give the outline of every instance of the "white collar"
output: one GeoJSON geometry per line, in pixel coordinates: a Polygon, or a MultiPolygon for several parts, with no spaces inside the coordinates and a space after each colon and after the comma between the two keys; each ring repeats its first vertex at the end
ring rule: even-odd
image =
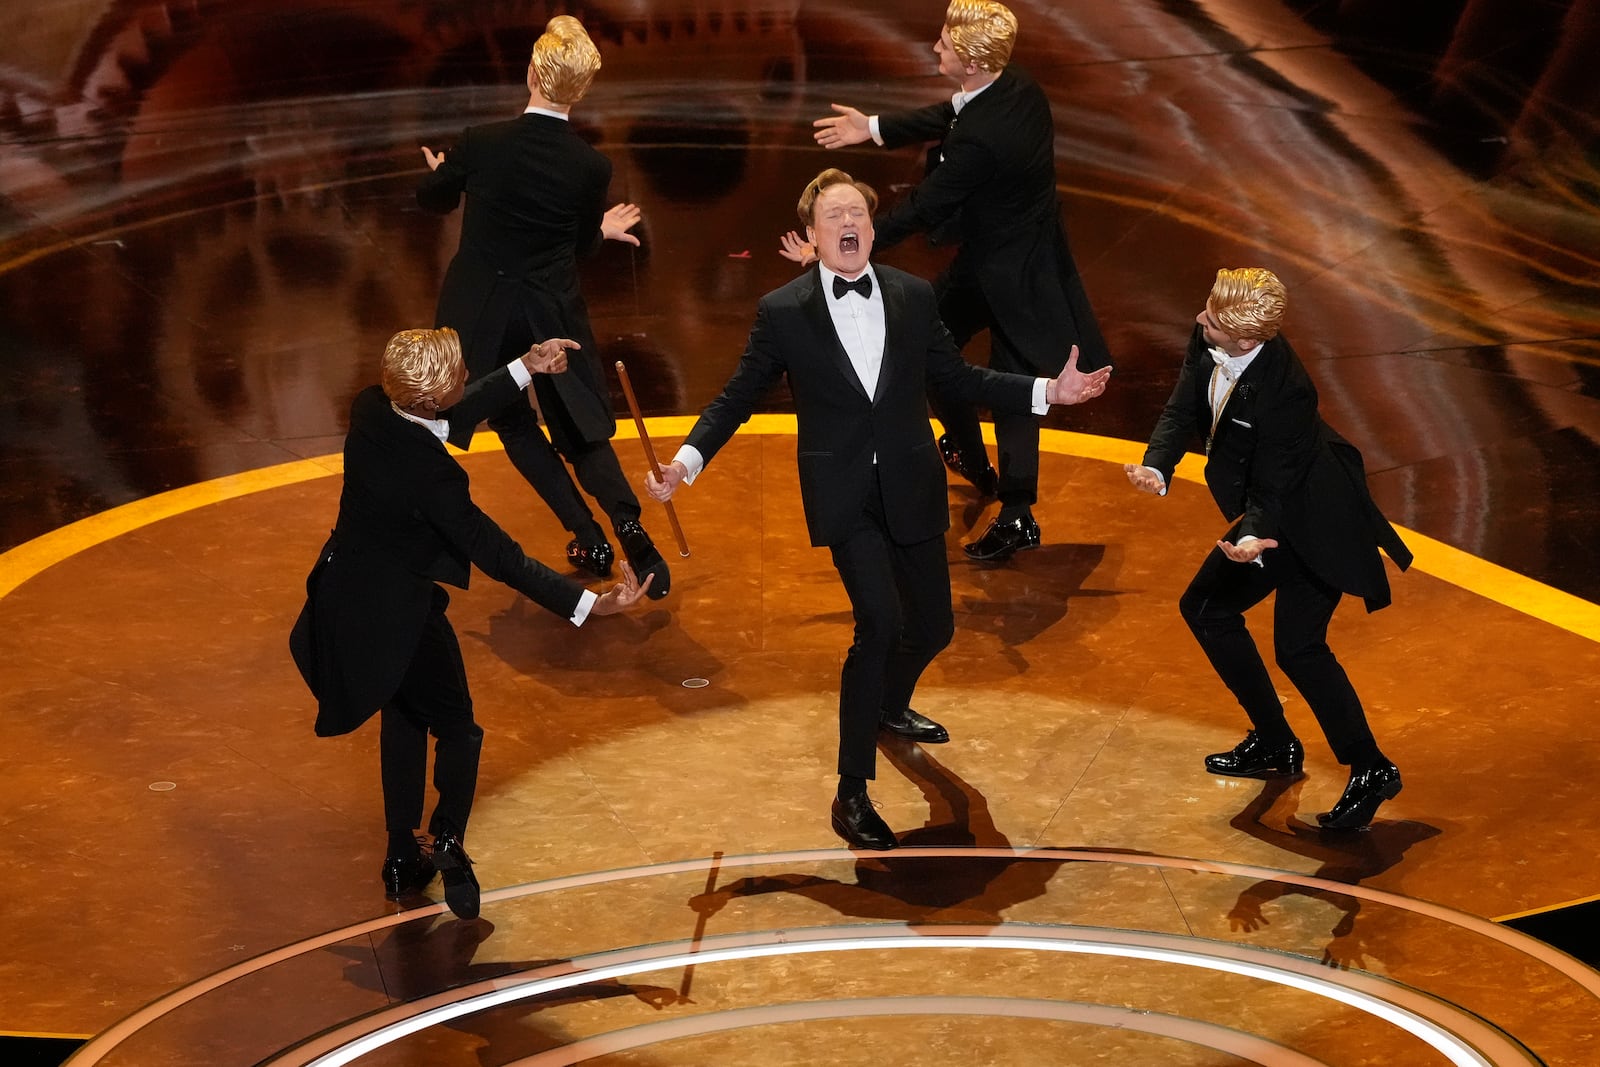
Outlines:
{"type": "Polygon", "coordinates": [[[391,408],[404,419],[428,429],[432,434],[442,442],[447,441],[449,434],[449,425],[447,419],[425,419],[407,412],[391,401],[391,408]]]}
{"type": "Polygon", "coordinates": [[[959,90],[952,96],[952,106],[958,114],[969,103],[987,89],[993,85],[995,81],[991,81],[971,91],[959,90]]]}
{"type": "Polygon", "coordinates": [[[1214,347],[1208,347],[1208,351],[1216,366],[1230,382],[1236,381],[1245,371],[1264,346],[1264,342],[1258,344],[1247,352],[1236,356],[1214,347]]]}
{"type": "Polygon", "coordinates": [[[564,121],[570,121],[570,117],[568,113],[540,107],[530,106],[525,109],[524,114],[533,114],[560,119],[564,121]]]}

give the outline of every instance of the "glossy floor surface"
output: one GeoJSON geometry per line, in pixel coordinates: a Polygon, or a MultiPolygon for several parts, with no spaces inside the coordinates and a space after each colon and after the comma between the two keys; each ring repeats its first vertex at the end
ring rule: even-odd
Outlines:
{"type": "MultiPolygon", "coordinates": [[[[962,486],[951,490],[959,636],[928,677],[925,702],[957,736],[945,750],[886,747],[877,795],[891,824],[929,847],[1065,848],[1032,858],[850,860],[827,831],[832,699],[849,616],[824,555],[805,548],[788,437],[741,436],[682,508],[693,548],[669,600],[639,615],[572,632],[481,578],[453,610],[490,740],[472,848],[491,887],[685,860],[623,881],[506,891],[476,924],[380,921],[373,736],[317,742],[282,640],[338,492],[337,465],[281,466],[338,452],[348,406],[394,329],[427,324],[458,225],[415,210],[421,144],[447,145],[463,125],[516,113],[527,50],[554,4],[48,1],[0,12],[0,531],[4,668],[0,821],[14,846],[13,932],[0,968],[1,1029],[89,1035],[201,976],[332,930],[335,941],[268,964],[113,1053],[127,1062],[253,1062],[327,1025],[454,987],[637,946],[807,930],[1039,929],[1124,932],[1144,950],[1278,954],[1251,977],[1032,942],[905,951],[882,945],[618,974],[429,1028],[370,1062],[514,1062],[667,1016],[704,1022],[601,1052],[613,1063],[800,1062],[920,1062],[934,1044],[971,1049],[964,1062],[1291,1062],[1452,1063],[1360,1010],[1280,981],[1302,959],[1482,1015],[1552,1063],[1586,1063],[1596,1015],[1591,985],[1470,922],[1594,895],[1596,643],[1600,311],[1592,3],[1465,3],[1448,16],[1381,18],[1385,5],[1234,0],[1014,5],[1022,24],[1017,55],[1052,95],[1063,214],[1118,366],[1110,392],[1049,422],[1074,432],[1046,462],[1045,547],[1003,568],[970,568],[956,544],[988,516],[962,486]],[[1377,616],[1344,606],[1333,636],[1408,787],[1366,836],[1329,842],[1310,828],[1343,782],[1318,742],[1305,780],[1283,790],[1204,777],[1197,755],[1233,743],[1240,724],[1171,607],[1218,521],[1198,485],[1159,503],[1132,495],[1115,464],[1152,426],[1215,268],[1251,262],[1277,269],[1291,288],[1289,335],[1313,372],[1328,419],[1363,450],[1379,504],[1435,551],[1377,616]],[[796,1005],[838,1003],[831,1022],[796,1005]],[[1413,898],[1463,913],[1418,914],[1413,898]]],[[[894,196],[921,175],[920,153],[815,148],[808,127],[835,100],[874,110],[936,101],[934,2],[581,4],[607,65],[574,117],[617,167],[612,196],[642,205],[641,249],[607,246],[583,278],[604,357],[625,359],[648,415],[690,415],[714,395],[739,353],[757,297],[792,275],[775,250],[801,185],[824,165],[842,165],[894,196]]],[[[535,555],[556,559],[565,537],[493,449],[466,457],[478,497],[535,555]]],[[[908,243],[883,258],[931,277],[949,252],[908,243]]]]}

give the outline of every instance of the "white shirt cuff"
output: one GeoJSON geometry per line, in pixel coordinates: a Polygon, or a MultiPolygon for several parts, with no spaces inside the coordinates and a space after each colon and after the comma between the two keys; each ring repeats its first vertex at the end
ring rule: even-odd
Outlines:
{"type": "Polygon", "coordinates": [[[1046,399],[1048,382],[1052,379],[1036,378],[1034,384],[1031,411],[1037,415],[1047,414],[1050,406],[1046,399]]]}
{"type": "Polygon", "coordinates": [[[869,132],[874,142],[880,146],[884,145],[884,141],[879,128],[879,116],[875,115],[869,117],[868,123],[869,127],[869,132]]]}
{"type": "Polygon", "coordinates": [[[674,456],[674,461],[682,463],[687,471],[683,481],[691,485],[704,468],[704,458],[696,448],[683,444],[674,456]]]}
{"type": "Polygon", "coordinates": [[[532,375],[520,358],[508,364],[508,368],[514,380],[520,388],[526,389],[532,381],[532,375]]]}
{"type": "Polygon", "coordinates": [[[575,626],[582,626],[589,614],[593,606],[598,601],[598,595],[592,591],[585,589],[581,595],[580,600],[569,620],[575,626]]]}

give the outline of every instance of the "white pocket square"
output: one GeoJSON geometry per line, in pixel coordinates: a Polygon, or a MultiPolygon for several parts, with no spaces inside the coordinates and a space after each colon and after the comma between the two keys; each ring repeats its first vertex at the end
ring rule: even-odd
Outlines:
{"type": "Polygon", "coordinates": [[[1244,428],[1253,428],[1251,423],[1235,418],[1230,418],[1229,422],[1244,428]]]}

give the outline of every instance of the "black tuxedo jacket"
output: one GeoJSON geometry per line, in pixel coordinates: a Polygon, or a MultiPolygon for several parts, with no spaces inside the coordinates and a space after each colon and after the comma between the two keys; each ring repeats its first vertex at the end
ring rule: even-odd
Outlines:
{"type": "Polygon", "coordinates": [[[1026,412],[1031,408],[1034,378],[976,368],[963,360],[938,314],[931,285],[894,267],[873,266],[884,301],[886,337],[882,364],[874,396],[869,397],[838,339],[816,267],[760,299],[753,329],[738,367],[720,395],[704,410],[686,440],[708,462],[755,410],[778,379],[786,375],[796,411],[800,490],[812,545],[838,544],[856,527],[872,485],[875,455],[890,535],[899,544],[914,544],[942,534],[949,526],[945,470],[930,427],[925,396],[933,384],[986,407],[1026,412]]]}
{"type": "MultiPolygon", "coordinates": [[[[451,326],[461,334],[465,358],[473,376],[486,374],[516,354],[500,350],[508,325],[525,316],[538,341],[561,335],[578,341],[582,349],[569,355],[569,372],[548,378],[587,443],[610,439],[616,421],[578,280],[578,260],[597,251],[603,240],[601,225],[612,168],[608,159],[578,136],[566,120],[526,113],[516,119],[468,128],[440,165],[424,178],[415,195],[421,208],[441,215],[456,209],[464,193],[466,201],[458,250],[447,270],[437,306],[435,326],[451,326]]],[[[451,443],[465,447],[476,425],[452,421],[451,443]]],[[[551,434],[561,434],[560,425],[549,425],[551,434]]]]}
{"type": "Polygon", "coordinates": [[[1048,99],[1036,83],[1018,67],[1009,64],[989,87],[957,113],[949,101],[922,109],[879,115],[879,131],[887,147],[939,139],[927,177],[893,208],[875,220],[876,249],[887,249],[918,230],[940,235],[953,227],[961,247],[949,271],[957,282],[980,287],[993,315],[992,343],[1011,350],[1036,372],[1053,378],[1064,365],[1071,343],[1080,346],[1080,367],[1088,371],[1112,362],[1068,247],[1056,190],[1054,130],[1048,99]]]}
{"type": "MultiPolygon", "coordinates": [[[[1369,495],[1361,455],[1319,417],[1316,387],[1288,342],[1281,335],[1266,344],[1239,379],[1222,410],[1208,448],[1205,478],[1217,505],[1230,521],[1237,520],[1232,536],[1271,538],[1291,547],[1315,575],[1342,591],[1363,598],[1370,612],[1391,601],[1387,575],[1378,551],[1380,546],[1404,571],[1413,557],[1369,495]]],[[[1214,364],[1198,324],[1192,334],[1178,382],[1153,433],[1143,464],[1160,471],[1171,487],[1174,469],[1189,446],[1206,438],[1213,424],[1209,396],[1214,364]]]]}
{"type": "MultiPolygon", "coordinates": [[[[290,647],[297,665],[320,706],[315,731],[324,736],[353,731],[391,698],[399,686],[436,598],[448,602],[437,581],[466,589],[472,564],[562,617],[571,617],[584,588],[526,556],[516,542],[471,501],[467,473],[429,430],[398,415],[381,389],[373,385],[359,394],[353,403],[344,452],[344,483],[336,526],[307,579],[307,602],[291,634],[290,647]]],[[[504,368],[474,382],[459,405],[446,414],[451,420],[481,418],[508,405],[520,391],[504,368]]]]}

